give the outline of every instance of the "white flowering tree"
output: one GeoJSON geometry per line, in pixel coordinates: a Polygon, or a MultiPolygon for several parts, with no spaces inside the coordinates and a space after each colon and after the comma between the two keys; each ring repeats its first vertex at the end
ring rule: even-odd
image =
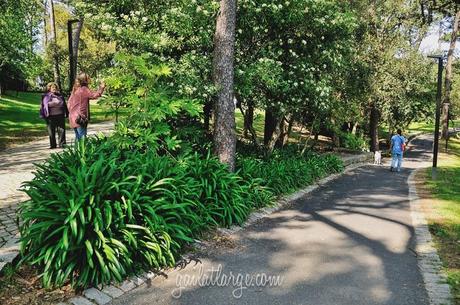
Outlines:
{"type": "Polygon", "coordinates": [[[334,112],[344,101],[343,94],[339,94],[345,87],[344,83],[352,71],[349,64],[353,55],[353,37],[356,26],[356,19],[346,4],[336,1],[308,1],[304,0],[278,1],[263,0],[259,1],[242,0],[239,7],[237,37],[237,90],[239,98],[245,107],[246,127],[250,129],[252,112],[254,107],[266,109],[264,140],[268,153],[272,150],[277,140],[282,136],[282,144],[294,120],[308,124],[314,121],[329,121],[334,112]]]}
{"type": "MultiPolygon", "coordinates": [[[[362,134],[369,132],[376,144],[380,117],[387,121],[399,120],[391,117],[391,105],[397,104],[398,100],[407,97],[400,82],[389,80],[392,65],[404,64],[406,68],[399,70],[409,75],[415,71],[408,68],[421,60],[412,56],[410,62],[401,58],[396,61],[398,49],[406,42],[406,46],[414,37],[415,19],[403,16],[413,16],[411,6],[402,0],[384,1],[374,9],[365,2],[356,2],[333,0],[239,0],[237,10],[235,65],[235,94],[238,108],[245,115],[245,134],[257,143],[257,135],[252,125],[254,109],[265,109],[264,147],[269,154],[277,142],[283,146],[294,123],[302,124],[313,134],[323,133],[337,140],[344,132],[355,133],[359,126],[362,134]],[[383,84],[398,86],[399,95],[381,95],[383,84]],[[381,63],[390,63],[386,71],[381,63]]],[[[103,7],[95,0],[80,0],[75,2],[77,10],[85,15],[85,22],[95,29],[100,37],[116,43],[116,48],[132,54],[148,54],[154,64],[164,64],[171,68],[172,74],[161,83],[176,96],[200,101],[203,107],[203,130],[210,132],[211,113],[217,92],[212,79],[213,38],[219,1],[201,0],[106,1],[103,7]]],[[[408,97],[407,101],[417,100],[408,97]]]]}

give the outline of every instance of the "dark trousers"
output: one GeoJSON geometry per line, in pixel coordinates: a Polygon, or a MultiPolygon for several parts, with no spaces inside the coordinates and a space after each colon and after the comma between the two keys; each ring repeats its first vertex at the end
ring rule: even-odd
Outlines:
{"type": "Polygon", "coordinates": [[[63,147],[66,143],[65,126],[65,119],[64,115],[56,115],[54,116],[49,116],[46,121],[47,121],[47,128],[49,136],[50,142],[50,148],[56,148],[57,145],[56,140],[56,131],[58,135],[58,143],[59,147],[63,147]]]}

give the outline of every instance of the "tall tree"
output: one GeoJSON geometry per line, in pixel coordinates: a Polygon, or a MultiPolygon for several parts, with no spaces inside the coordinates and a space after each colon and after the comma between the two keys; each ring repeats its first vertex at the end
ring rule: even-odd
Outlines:
{"type": "Polygon", "coordinates": [[[59,60],[58,53],[57,40],[56,27],[55,20],[54,5],[53,0],[49,0],[49,6],[50,24],[50,28],[51,40],[50,38],[51,47],[53,55],[53,68],[54,80],[58,85],[61,89],[62,88],[61,83],[60,71],[59,66],[59,60]]]}
{"type": "Polygon", "coordinates": [[[47,24],[47,17],[48,19],[47,13],[48,9],[47,8],[47,4],[48,0],[44,0],[43,3],[43,9],[44,7],[43,14],[43,31],[44,47],[45,45],[45,48],[48,43],[48,39],[47,24]]]}
{"type": "Polygon", "coordinates": [[[34,65],[33,61],[35,54],[30,51],[35,39],[35,31],[30,32],[37,27],[39,16],[35,1],[29,0],[5,0],[1,2],[0,25],[0,96],[4,88],[8,87],[11,89],[24,89],[29,72],[33,69],[34,65]]]}
{"type": "Polygon", "coordinates": [[[234,53],[235,37],[236,15],[236,0],[221,0],[219,12],[217,17],[216,28],[214,38],[213,76],[217,92],[217,101],[215,104],[214,145],[215,152],[221,162],[228,164],[230,170],[233,171],[235,167],[236,137],[235,124],[234,86],[234,53]]]}
{"type": "Polygon", "coordinates": [[[458,31],[460,16],[460,10],[458,10],[453,18],[453,22],[450,43],[449,49],[447,55],[447,60],[445,78],[445,88],[443,104],[442,121],[442,137],[447,139],[448,135],[448,123],[450,99],[452,83],[452,65],[454,57],[454,52],[456,47],[456,43],[458,36],[458,31]]]}
{"type": "Polygon", "coordinates": [[[73,83],[76,77],[77,72],[78,56],[79,45],[81,33],[83,25],[83,19],[81,18],[75,21],[73,20],[68,20],[68,25],[69,37],[68,38],[71,43],[71,48],[69,48],[69,59],[70,57],[69,66],[69,91],[72,90],[73,83]],[[74,29],[73,27],[73,23],[77,23],[74,29]]]}

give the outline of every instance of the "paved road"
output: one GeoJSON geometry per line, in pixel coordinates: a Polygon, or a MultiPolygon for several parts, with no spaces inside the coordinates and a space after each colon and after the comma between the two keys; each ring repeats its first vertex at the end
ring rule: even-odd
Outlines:
{"type": "MultiPolygon", "coordinates": [[[[381,166],[367,166],[356,169],[320,188],[286,208],[245,229],[234,235],[234,245],[222,250],[210,250],[200,255],[201,265],[189,264],[185,269],[172,272],[167,279],[158,277],[149,285],[140,287],[117,300],[113,304],[292,304],[335,305],[350,304],[428,305],[428,299],[418,267],[414,251],[414,232],[411,222],[407,180],[411,170],[427,161],[431,143],[428,139],[421,138],[413,141],[412,151],[407,154],[404,170],[400,173],[393,173],[388,170],[388,164],[381,166]],[[177,284],[188,280],[200,278],[201,270],[210,278],[212,269],[216,270],[220,265],[222,269],[220,277],[241,274],[257,275],[262,273],[283,277],[283,283],[278,287],[248,287],[243,289],[230,285],[225,287],[192,285],[180,290],[177,284]]],[[[219,278],[214,272],[213,279],[219,278]]]]}

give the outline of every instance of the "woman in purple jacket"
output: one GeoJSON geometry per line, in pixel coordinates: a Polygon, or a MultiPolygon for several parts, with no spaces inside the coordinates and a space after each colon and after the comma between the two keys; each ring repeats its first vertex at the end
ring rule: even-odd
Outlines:
{"type": "Polygon", "coordinates": [[[43,94],[42,97],[40,112],[40,117],[46,120],[50,143],[50,149],[56,148],[57,145],[61,148],[65,146],[66,142],[65,127],[65,120],[68,116],[68,111],[67,106],[63,97],[60,93],[58,85],[52,82],[47,84],[47,93],[43,94]],[[56,143],[56,131],[58,135],[58,143],[56,143]]]}

